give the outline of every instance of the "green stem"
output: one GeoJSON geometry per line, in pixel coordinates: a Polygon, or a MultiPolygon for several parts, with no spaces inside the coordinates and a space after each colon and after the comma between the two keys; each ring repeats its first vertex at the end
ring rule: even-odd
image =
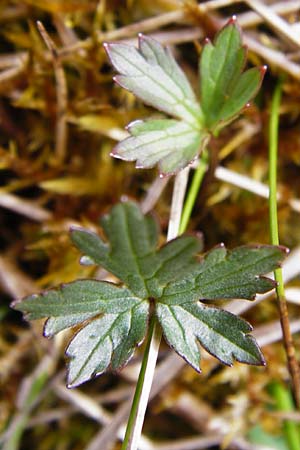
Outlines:
{"type": "MultiPolygon", "coordinates": [[[[279,111],[282,89],[280,80],[275,89],[272,100],[270,121],[269,126],[269,214],[271,243],[274,245],[279,245],[278,221],[277,206],[277,165],[278,143],[279,111]]],[[[292,335],[290,327],[282,273],[282,269],[280,268],[275,270],[274,275],[277,285],[276,290],[284,344],[287,356],[289,370],[292,382],[294,397],[298,409],[300,405],[300,376],[298,363],[296,358],[292,335]]],[[[290,434],[291,425],[285,428],[288,444],[293,440],[290,434]]],[[[291,450],[296,448],[294,446],[290,446],[291,450]]],[[[296,427],[295,422],[292,426],[296,427]]],[[[300,450],[298,445],[297,450],[300,450]]]]}
{"type": "MultiPolygon", "coordinates": [[[[276,403],[276,408],[281,411],[288,412],[294,410],[294,403],[291,395],[289,390],[284,387],[281,383],[277,382],[272,382],[270,386],[269,385],[269,390],[276,403]]],[[[300,450],[300,437],[297,425],[294,420],[285,420],[283,424],[283,428],[287,443],[290,450],[300,450]]]]}
{"type": "Polygon", "coordinates": [[[188,225],[194,205],[201,185],[208,166],[208,151],[204,150],[200,159],[198,166],[195,171],[193,177],[192,182],[187,195],[183,210],[180,227],[179,234],[182,234],[186,229],[188,225]]]}
{"type": "MultiPolygon", "coordinates": [[[[153,359],[152,354],[158,352],[158,350],[161,338],[161,331],[156,322],[154,314],[151,318],[147,339],[146,346],[144,351],[142,363],[133,399],[124,439],[122,446],[122,450],[124,450],[137,447],[140,436],[143,423],[143,420],[139,421],[137,419],[142,397],[147,401],[150,393],[151,383],[149,386],[149,390],[148,395],[142,395],[143,389],[145,389],[145,378],[147,367],[149,377],[149,364],[153,359]]],[[[156,362],[156,357],[153,369],[153,375],[156,362]]]]}
{"type": "MultiPolygon", "coordinates": [[[[145,413],[149,397],[155,369],[162,333],[161,329],[154,315],[152,315],[141,367],[137,383],[132,405],[122,446],[122,450],[137,450],[144,420],[145,413]]],[[[189,167],[179,172],[176,177],[174,185],[168,231],[167,241],[173,239],[178,235],[182,211],[182,207],[186,190],[189,171],[189,167]]]]}
{"type": "MultiPolygon", "coordinates": [[[[278,215],[277,210],[277,165],[278,143],[279,112],[279,110],[281,99],[281,82],[279,82],[276,87],[272,98],[270,122],[269,127],[269,213],[270,233],[270,237],[272,245],[279,245],[278,215]]],[[[284,285],[281,268],[274,270],[275,278],[277,282],[277,297],[285,297],[284,285]]]]}

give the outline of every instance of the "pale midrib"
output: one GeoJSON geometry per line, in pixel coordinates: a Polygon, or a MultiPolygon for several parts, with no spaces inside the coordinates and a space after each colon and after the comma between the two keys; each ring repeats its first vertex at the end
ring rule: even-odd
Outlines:
{"type": "Polygon", "coordinates": [[[168,308],[175,321],[178,325],[181,331],[182,335],[183,338],[186,345],[187,345],[187,342],[185,329],[181,323],[176,316],[176,314],[174,312],[172,307],[170,305],[168,308]]]}
{"type": "MultiPolygon", "coordinates": [[[[180,83],[178,85],[174,78],[172,78],[172,74],[168,71],[166,67],[163,66],[163,65],[156,54],[156,53],[151,47],[152,54],[153,54],[156,61],[157,65],[161,67],[172,80],[174,81],[181,91],[184,98],[186,97],[186,93],[180,83]]],[[[197,101],[194,95],[194,93],[191,87],[189,86],[191,93],[193,96],[194,97],[189,99],[193,100],[196,104],[197,102],[197,101]]],[[[150,66],[150,62],[149,62],[147,57],[143,54],[144,58],[148,63],[150,66]]],[[[166,58],[170,58],[173,56],[170,56],[167,54],[166,53],[166,58]]],[[[189,85],[189,83],[186,79],[186,81],[183,81],[189,85]]],[[[177,66],[177,63],[174,59],[174,61],[177,66]]]]}
{"type": "MultiPolygon", "coordinates": [[[[231,42],[233,38],[233,34],[231,34],[229,41],[229,45],[227,45],[226,53],[223,64],[222,65],[216,78],[213,78],[211,74],[210,67],[209,69],[209,73],[208,75],[212,83],[213,85],[214,83],[214,89],[213,87],[214,91],[217,84],[218,84],[223,73],[223,70],[226,65],[226,62],[227,56],[230,50],[231,42]]],[[[214,100],[211,96],[211,100],[209,103],[209,108],[207,109],[211,109],[210,106],[214,100]]],[[[224,106],[223,104],[222,109],[224,106]]],[[[215,52],[215,47],[214,50],[215,52]]]]}
{"type": "Polygon", "coordinates": [[[139,262],[139,258],[136,256],[133,245],[132,244],[132,238],[126,212],[125,211],[123,212],[124,218],[124,224],[126,228],[126,234],[128,237],[127,241],[130,249],[131,250],[132,260],[135,264],[137,274],[139,275],[140,281],[141,279],[145,290],[146,291],[148,296],[150,295],[147,285],[143,276],[141,270],[139,262]]]}
{"type": "MultiPolygon", "coordinates": [[[[116,316],[115,320],[113,322],[107,331],[93,348],[91,352],[89,353],[84,362],[81,366],[81,368],[74,379],[72,385],[79,378],[82,372],[85,368],[87,364],[88,361],[92,358],[94,354],[103,343],[104,342],[106,338],[108,338],[111,344],[111,349],[112,349],[110,357],[110,362],[114,350],[115,350],[110,334],[114,327],[116,322],[120,317],[122,315],[126,314],[130,314],[130,318],[131,318],[132,312],[132,310],[128,310],[122,314],[111,314],[116,316]]],[[[130,319],[130,323],[131,323],[131,319],[130,319]]],[[[105,370],[104,368],[103,371],[105,370]]]]}
{"type": "MultiPolygon", "coordinates": [[[[165,91],[174,99],[175,103],[176,104],[180,104],[184,106],[184,108],[189,112],[187,113],[191,114],[196,120],[197,123],[199,118],[198,118],[195,113],[189,106],[186,102],[185,95],[182,90],[180,86],[179,86],[181,91],[183,94],[183,100],[179,99],[175,96],[171,90],[167,89],[165,85],[161,84],[158,80],[152,77],[150,73],[145,73],[141,68],[134,65],[130,59],[129,60],[123,55],[117,54],[120,56],[128,63],[133,66],[140,71],[142,75],[139,75],[150,79],[153,82],[158,85],[161,89],[165,91]]],[[[194,99],[190,99],[190,101],[194,103],[196,108],[197,107],[201,107],[200,106],[194,99]]],[[[168,73],[164,71],[165,73],[178,88],[178,84],[170,77],[168,73]]],[[[131,77],[131,78],[135,78],[138,76],[134,75],[135,76],[123,74],[121,73],[122,76],[131,77]]],[[[182,119],[186,120],[186,118],[179,116],[182,119]]],[[[150,65],[149,64],[145,58],[144,59],[148,65],[150,65]]],[[[162,70],[161,66],[159,66],[162,70]]]]}
{"type": "MultiPolygon", "coordinates": [[[[106,299],[91,301],[93,302],[87,301],[82,301],[71,304],[66,304],[64,309],[60,309],[59,316],[52,315],[59,318],[62,313],[66,312],[70,312],[70,306],[82,306],[89,307],[93,306],[95,307],[99,307],[106,304],[110,300],[118,302],[125,300],[133,301],[133,307],[140,303],[141,299],[140,297],[127,297],[122,296],[111,299],[106,299]]],[[[75,312],[71,312],[70,315],[95,312],[95,314],[102,313],[106,313],[106,311],[102,311],[98,309],[97,311],[94,311],[87,309],[85,311],[75,312]]],[[[32,314],[38,312],[36,307],[32,312],[27,310],[29,314],[32,314]]],[[[53,308],[60,306],[61,300],[56,303],[58,304],[53,304],[53,308]]],[[[45,311],[45,305],[41,305],[40,312],[45,311]]],[[[50,309],[46,314],[54,314],[56,311],[50,312],[50,309]]],[[[45,314],[41,317],[45,317],[45,314]]],[[[130,309],[132,308],[127,308],[130,309]]],[[[125,311],[128,309],[124,310],[125,311]]]]}
{"type": "MultiPolygon", "coordinates": [[[[158,156],[162,153],[164,157],[170,153],[172,153],[174,150],[174,146],[171,147],[173,148],[166,148],[163,150],[160,149],[156,151],[151,149],[150,157],[151,156],[158,156]]],[[[137,151],[141,150],[146,146],[155,144],[158,142],[160,142],[164,139],[158,139],[153,141],[141,144],[138,145],[134,147],[134,150],[137,151]]],[[[182,136],[187,135],[191,133],[191,131],[189,131],[176,135],[174,135],[174,137],[178,136],[182,136]]],[[[133,139],[137,139],[139,138],[133,137],[133,139]]],[[[138,159],[142,159],[142,156],[138,158],[138,159]]],[[[147,156],[144,158],[143,159],[147,158],[147,156]]],[[[171,138],[171,135],[170,137],[167,138],[171,138]]],[[[195,132],[193,131],[192,131],[193,133],[195,132]]],[[[196,138],[195,136],[195,138],[194,141],[196,138]]]]}

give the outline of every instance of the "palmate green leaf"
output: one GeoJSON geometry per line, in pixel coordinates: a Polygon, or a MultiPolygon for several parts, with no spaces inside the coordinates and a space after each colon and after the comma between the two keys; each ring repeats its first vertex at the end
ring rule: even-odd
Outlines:
{"type": "Polygon", "coordinates": [[[201,54],[200,65],[200,81],[201,105],[204,115],[205,129],[215,132],[236,117],[246,105],[256,94],[261,84],[265,72],[265,68],[252,68],[242,73],[246,60],[246,48],[242,46],[241,34],[236,22],[235,16],[218,34],[213,44],[208,40],[201,54]]]}
{"type": "Polygon", "coordinates": [[[188,302],[177,305],[167,305],[160,302],[157,306],[156,313],[163,330],[165,338],[169,345],[181,356],[198,371],[200,371],[200,352],[197,342],[198,340],[206,350],[225,364],[232,365],[234,359],[241,362],[256,365],[260,365],[264,364],[264,359],[253,337],[247,333],[253,329],[247,322],[228,312],[218,308],[205,306],[199,302],[195,303],[188,302]]]}
{"type": "Polygon", "coordinates": [[[202,248],[202,241],[196,236],[182,236],[157,249],[159,228],[151,215],[144,216],[137,205],[131,201],[115,205],[109,214],[103,217],[101,222],[106,237],[105,241],[96,234],[81,228],[72,229],[72,240],[84,255],[84,262],[99,264],[119,278],[127,287],[95,280],[78,280],[38,295],[32,295],[13,306],[26,314],[29,319],[47,318],[44,333],[47,337],[75,325],[83,325],[67,347],[67,355],[69,359],[68,386],[76,386],[111,367],[114,371],[126,364],[132,355],[135,347],[142,342],[146,334],[151,305],[160,322],[167,342],[194,367],[199,370],[200,352],[197,341],[211,353],[227,364],[231,364],[234,359],[253,364],[263,363],[261,354],[255,342],[249,334],[251,328],[247,323],[223,310],[201,304],[198,300],[214,300],[238,297],[252,299],[256,292],[265,292],[274,287],[274,281],[260,276],[278,267],[285,254],[285,249],[274,246],[240,247],[229,252],[222,246],[209,251],[201,260],[199,254],[202,248]]]}
{"type": "Polygon", "coordinates": [[[133,122],[128,126],[128,130],[131,135],[130,137],[120,142],[113,150],[112,155],[118,158],[128,161],[136,161],[136,168],[150,168],[159,163],[159,170],[161,175],[169,175],[185,167],[194,160],[205,146],[209,137],[207,133],[187,122],[168,119],[152,119],[154,120],[138,121],[133,122]]]}
{"type": "Polygon", "coordinates": [[[208,143],[210,136],[235,118],[255,95],[261,84],[266,68],[253,68],[242,73],[246,60],[246,49],[242,45],[241,34],[234,16],[217,36],[213,44],[207,40],[200,58],[200,86],[201,100],[200,105],[187,79],[170,52],[154,39],[139,34],[139,48],[119,43],[108,43],[104,45],[111,62],[120,75],[114,77],[115,81],[148,104],[176,119],[154,119],[133,121],[128,127],[130,137],[119,143],[112,152],[112,156],[128,161],[136,161],[136,168],[150,168],[158,163],[161,176],[174,174],[195,160],[208,143]]]}
{"type": "Polygon", "coordinates": [[[183,168],[194,160],[206,144],[208,136],[201,125],[203,120],[201,108],[185,75],[176,62],[169,50],[153,39],[139,34],[139,48],[122,44],[105,44],[106,51],[113,65],[120,74],[113,79],[122,86],[131,91],[146,103],[179,120],[165,119],[156,119],[144,121],[135,121],[128,126],[130,137],[117,145],[112,152],[112,156],[129,161],[137,161],[136,168],[149,168],[158,163],[161,175],[170,175],[183,168]]]}

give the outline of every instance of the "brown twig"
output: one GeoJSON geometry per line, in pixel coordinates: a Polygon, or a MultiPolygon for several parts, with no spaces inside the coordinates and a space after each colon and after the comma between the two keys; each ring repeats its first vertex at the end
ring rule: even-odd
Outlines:
{"type": "MultiPolygon", "coordinates": [[[[269,132],[269,186],[270,188],[269,203],[270,240],[272,245],[279,245],[279,231],[277,205],[277,175],[278,153],[279,116],[282,91],[282,82],[279,80],[274,91],[270,109],[269,132]]],[[[298,362],[296,356],[295,346],[293,340],[288,313],[282,270],[280,267],[274,271],[274,277],[277,283],[276,289],[277,301],[282,329],[283,343],[285,349],[295,403],[296,407],[300,409],[300,371],[298,362]]]]}
{"type": "MultiPolygon", "coordinates": [[[[267,7],[274,12],[279,15],[286,15],[298,11],[300,7],[300,0],[285,0],[282,2],[278,2],[270,5],[267,7]]],[[[264,18],[260,15],[253,11],[248,12],[244,13],[238,15],[238,19],[240,26],[248,28],[249,27],[256,26],[264,22],[264,18]]]]}
{"type": "Polygon", "coordinates": [[[264,21],[270,25],[275,31],[278,34],[291,46],[296,49],[299,49],[300,43],[298,37],[292,32],[292,28],[290,24],[284,20],[273,10],[268,6],[257,0],[245,0],[245,3],[262,17],[263,17],[264,21]]]}
{"type": "Polygon", "coordinates": [[[291,380],[295,403],[298,410],[300,409],[300,371],[295,349],[288,312],[287,304],[285,296],[281,295],[279,289],[277,289],[278,308],[279,308],[281,326],[282,330],[283,342],[286,353],[291,380]]]}
{"type": "Polygon", "coordinates": [[[51,54],[54,70],[56,82],[56,95],[57,101],[56,124],[55,154],[57,158],[57,163],[60,163],[64,161],[66,154],[66,150],[68,134],[67,123],[67,83],[60,56],[59,55],[55,44],[47,32],[42,23],[38,21],[37,26],[42,37],[51,54]]]}
{"type": "Polygon", "coordinates": [[[0,193],[0,207],[3,207],[29,218],[34,221],[41,222],[51,220],[52,216],[51,212],[39,206],[39,205],[32,201],[24,199],[13,194],[7,193],[0,193]]]}

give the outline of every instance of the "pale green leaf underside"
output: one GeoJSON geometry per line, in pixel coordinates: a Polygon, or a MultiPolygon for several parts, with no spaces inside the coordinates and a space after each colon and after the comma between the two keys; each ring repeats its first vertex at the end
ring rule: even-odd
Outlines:
{"type": "Polygon", "coordinates": [[[113,43],[105,44],[105,48],[112,63],[115,68],[120,74],[115,77],[115,80],[123,87],[131,91],[139,98],[147,104],[152,106],[174,117],[197,124],[201,117],[201,109],[195,97],[195,95],[184,73],[178,65],[169,50],[164,48],[162,45],[150,37],[139,35],[139,45],[138,49],[134,46],[118,43],[113,43]]]}
{"type": "Polygon", "coordinates": [[[110,367],[113,371],[125,365],[132,355],[136,346],[142,342],[146,333],[149,303],[141,301],[132,308],[121,313],[111,314],[106,314],[102,317],[94,320],[77,333],[70,343],[65,354],[70,357],[68,373],[68,387],[74,387],[88,380],[92,377],[101,374],[110,367]]]}
{"type": "Polygon", "coordinates": [[[207,133],[203,132],[186,122],[166,119],[159,120],[136,121],[129,125],[128,129],[131,135],[130,137],[120,142],[114,149],[112,154],[116,157],[129,161],[136,161],[136,168],[149,168],[159,163],[160,174],[169,175],[183,168],[193,161],[199,154],[206,144],[208,137],[207,133]]]}
{"type": "Polygon", "coordinates": [[[208,142],[211,134],[215,133],[235,118],[258,91],[265,69],[253,68],[242,73],[246,60],[246,50],[243,46],[240,31],[233,18],[218,34],[213,44],[208,41],[203,49],[199,63],[201,103],[199,103],[184,73],[177,64],[170,51],[152,38],[140,34],[138,48],[120,43],[103,44],[114,67],[120,73],[114,79],[123,87],[129,90],[146,103],[179,120],[168,119],[139,121],[133,122],[128,128],[131,136],[118,144],[112,152],[113,156],[128,161],[136,161],[136,168],[150,168],[158,164],[161,175],[170,175],[185,167],[196,158],[208,142]]]}
{"type": "Polygon", "coordinates": [[[259,68],[253,68],[242,73],[246,58],[246,50],[242,45],[241,35],[238,26],[232,21],[224,27],[217,36],[213,44],[209,42],[204,46],[200,61],[200,81],[201,105],[204,115],[205,126],[208,130],[213,131],[223,126],[237,116],[245,106],[256,94],[260,86],[264,72],[259,68]]]}
{"type": "Polygon", "coordinates": [[[198,302],[196,303],[187,303],[179,305],[167,305],[159,304],[157,307],[157,316],[162,327],[165,338],[171,347],[190,364],[198,371],[200,370],[200,352],[197,344],[197,340],[210,353],[224,363],[228,365],[232,365],[234,359],[241,362],[251,364],[264,364],[264,359],[253,337],[247,334],[252,330],[251,326],[243,320],[224,310],[212,307],[205,306],[198,302]]]}

